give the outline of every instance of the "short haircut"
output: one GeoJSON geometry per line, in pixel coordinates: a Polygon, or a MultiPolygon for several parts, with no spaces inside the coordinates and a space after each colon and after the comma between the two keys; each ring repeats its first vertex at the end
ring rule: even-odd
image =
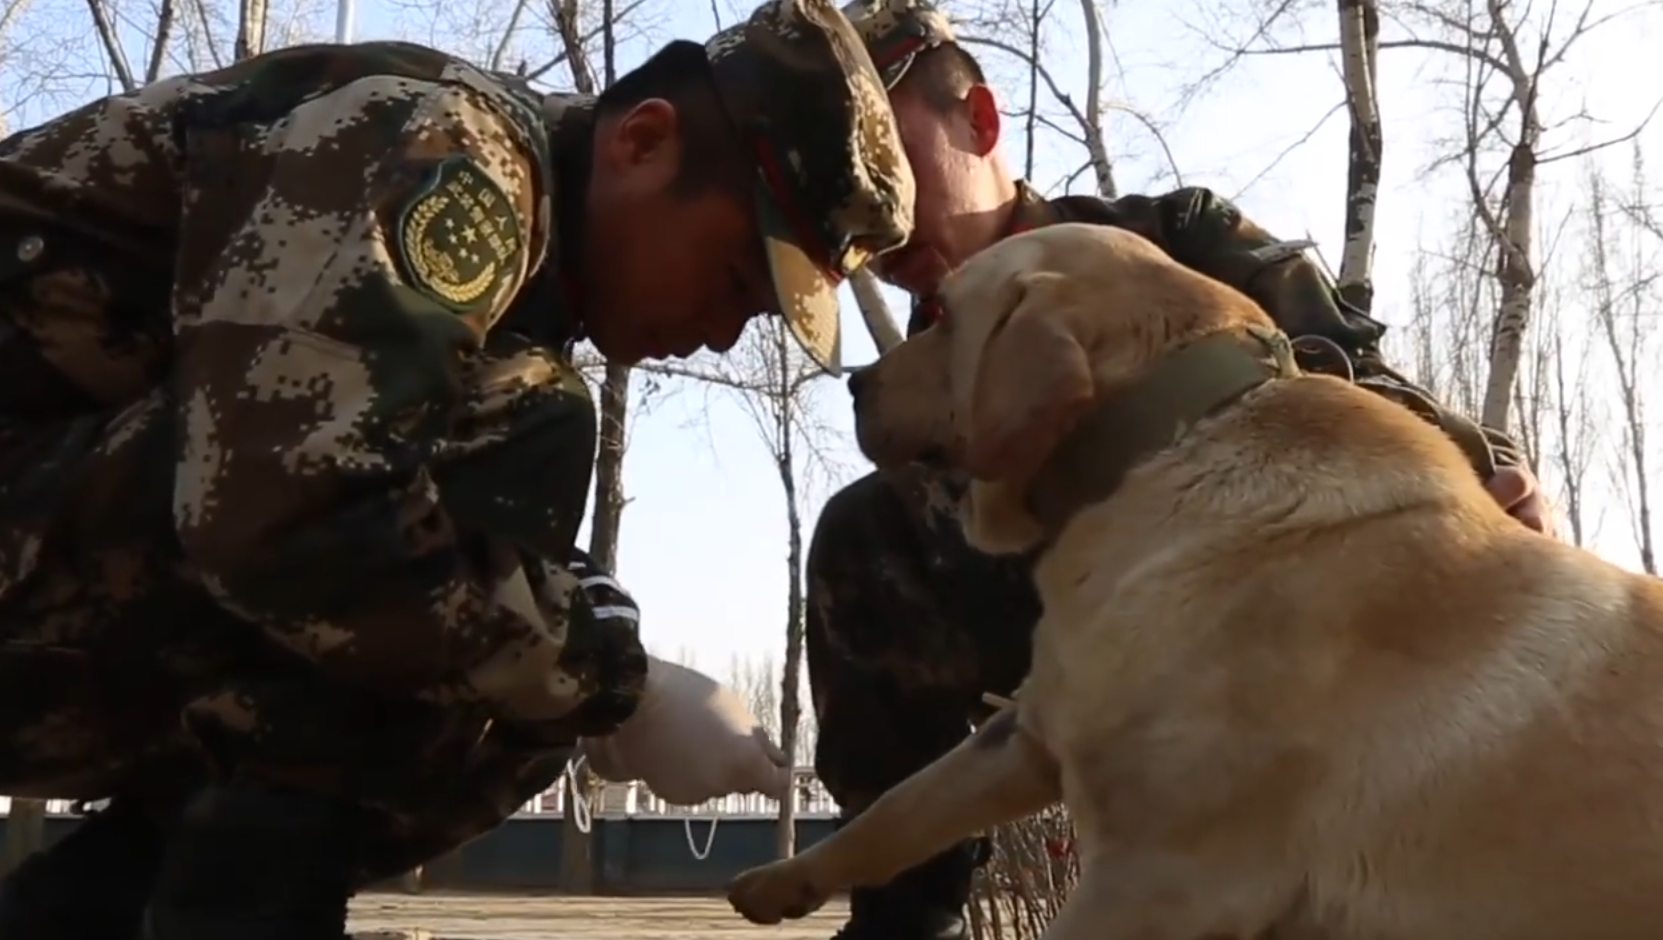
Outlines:
{"type": "Polygon", "coordinates": [[[930,48],[918,54],[898,85],[900,90],[911,90],[923,95],[925,100],[937,110],[946,111],[960,103],[972,86],[987,84],[984,71],[974,56],[957,43],[948,42],[930,48]]]}
{"type": "Polygon", "coordinates": [[[597,116],[621,114],[649,99],[664,99],[677,111],[681,133],[682,154],[674,189],[682,196],[700,195],[714,188],[737,195],[748,192],[756,173],[754,158],[746,151],[719,95],[704,45],[688,41],[671,42],[637,68],[619,78],[598,96],[597,116]]]}

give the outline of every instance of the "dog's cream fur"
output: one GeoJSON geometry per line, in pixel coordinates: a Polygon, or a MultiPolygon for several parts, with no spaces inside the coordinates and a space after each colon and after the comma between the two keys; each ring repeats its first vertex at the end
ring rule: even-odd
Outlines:
{"type": "MultiPolygon", "coordinates": [[[[1074,817],[1083,867],[1080,885],[1046,935],[1051,940],[1192,940],[1275,936],[1276,940],[1651,940],[1663,939],[1663,584],[1527,530],[1492,502],[1457,447],[1431,426],[1394,403],[1330,377],[1273,380],[1195,427],[1176,444],[1141,464],[1109,500],[1083,509],[1064,528],[1036,569],[1046,611],[1037,629],[1032,671],[1017,702],[956,749],[893,790],[839,832],[796,857],[742,874],[730,891],[736,909],[762,924],[805,914],[842,887],[880,884],[959,839],[1063,800],[1074,817]]],[[[1058,225],[1019,235],[975,257],[945,284],[945,323],[906,342],[856,382],[861,445],[880,464],[901,464],[933,453],[974,472],[965,518],[971,541],[992,552],[1029,548],[1041,537],[1020,495],[1072,421],[1176,346],[1211,333],[1269,321],[1246,297],[1179,266],[1138,236],[1100,226],[1058,225]]]]}

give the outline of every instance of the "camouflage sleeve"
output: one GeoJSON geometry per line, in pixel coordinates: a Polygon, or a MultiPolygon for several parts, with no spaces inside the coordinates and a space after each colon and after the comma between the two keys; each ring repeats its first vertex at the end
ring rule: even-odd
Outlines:
{"type": "Polygon", "coordinates": [[[645,684],[648,660],[638,634],[636,617],[607,612],[609,607],[634,608],[634,601],[579,550],[572,551],[569,564],[559,565],[525,555],[523,563],[541,605],[566,608],[571,626],[565,650],[565,668],[583,687],[594,690],[567,716],[551,722],[493,722],[469,745],[467,761],[451,768],[451,782],[438,794],[429,786],[421,788],[420,811],[391,812],[384,817],[390,828],[368,832],[359,845],[360,885],[395,876],[440,855],[493,828],[558,779],[578,737],[594,737],[614,730],[634,713],[645,684]]]}
{"type": "Polygon", "coordinates": [[[1175,260],[1246,293],[1266,310],[1282,329],[1294,338],[1317,340],[1296,344],[1302,353],[1301,364],[1318,371],[1343,371],[1362,386],[1408,406],[1447,432],[1468,455],[1479,474],[1488,480],[1497,463],[1515,465],[1523,462],[1521,449],[1505,433],[1481,425],[1444,407],[1428,393],[1385,364],[1378,349],[1386,328],[1383,324],[1341,302],[1330,280],[1297,245],[1290,246],[1242,215],[1234,204],[1203,188],[1189,187],[1159,197],[1125,196],[1109,204],[1115,224],[1134,230],[1162,246],[1175,260]],[[1324,349],[1344,353],[1338,357],[1324,356],[1324,349]]]}
{"type": "Polygon", "coordinates": [[[568,610],[539,606],[520,558],[529,543],[537,557],[565,557],[587,494],[596,423],[588,396],[545,355],[493,356],[486,334],[536,265],[541,183],[527,132],[473,88],[458,82],[370,76],[314,98],[281,116],[186,129],[185,198],[174,301],[178,351],[172,379],[181,419],[173,517],[182,549],[220,602],[348,688],[475,705],[496,718],[558,720],[580,707],[586,688],[564,668],[568,610]],[[469,495],[446,482],[437,468],[448,459],[490,476],[502,488],[469,495]],[[476,410],[488,405],[513,419],[482,428],[476,410]]]}

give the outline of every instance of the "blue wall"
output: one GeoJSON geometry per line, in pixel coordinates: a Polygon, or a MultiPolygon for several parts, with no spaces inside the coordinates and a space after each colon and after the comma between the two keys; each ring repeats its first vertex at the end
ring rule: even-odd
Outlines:
{"type": "MultiPolygon", "coordinates": [[[[639,816],[594,818],[591,838],[597,894],[717,893],[738,872],[773,859],[777,822],[756,817],[724,817],[718,824],[708,859],[701,861],[692,856],[681,818],[639,816]]],[[[561,854],[561,818],[550,816],[519,816],[463,847],[459,852],[429,865],[424,873],[424,884],[431,889],[522,889],[545,890],[557,888],[561,854]]],[[[800,850],[831,833],[834,820],[815,816],[797,821],[797,845],[800,850]]],[[[45,840],[49,845],[79,822],[75,817],[49,816],[45,823],[45,840]]],[[[703,851],[709,824],[708,818],[692,821],[694,843],[703,851]]],[[[0,841],[8,820],[0,815],[0,841]]]]}

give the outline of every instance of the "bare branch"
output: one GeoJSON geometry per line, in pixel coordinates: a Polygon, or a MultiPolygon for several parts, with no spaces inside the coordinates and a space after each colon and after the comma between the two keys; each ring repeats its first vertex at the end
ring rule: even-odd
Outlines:
{"type": "Polygon", "coordinates": [[[95,30],[117,80],[124,91],[131,92],[137,89],[138,84],[133,75],[103,0],[86,0],[95,30]]]}
{"type": "MultiPolygon", "coordinates": [[[[1079,135],[1075,139],[1087,149],[1097,185],[1097,193],[1105,198],[1115,198],[1118,192],[1113,173],[1113,165],[1104,142],[1101,118],[1104,105],[1101,100],[1102,68],[1102,23],[1094,0],[1080,0],[1087,27],[1088,65],[1086,105],[1082,108],[1061,86],[1056,78],[1035,53],[1020,48],[1006,41],[985,36],[965,34],[960,36],[960,42],[969,45],[979,45],[997,50],[1024,64],[1031,74],[1044,83],[1051,96],[1062,106],[1079,128],[1079,135]]],[[[1036,122],[1048,123],[1031,109],[1030,113],[1036,122]]]]}
{"type": "MultiPolygon", "coordinates": [[[[1506,64],[1476,48],[1446,41],[1419,38],[1383,41],[1378,44],[1381,50],[1408,49],[1442,52],[1457,56],[1482,58],[1498,70],[1505,71],[1506,64]]],[[[1234,50],[1241,58],[1305,54],[1313,52],[1342,52],[1340,43],[1319,43],[1255,49],[1245,48],[1234,50]]]]}
{"type": "Polygon", "coordinates": [[[176,14],[176,0],[161,0],[151,52],[145,69],[145,82],[150,83],[159,79],[169,43],[176,14]]]}
{"type": "Polygon", "coordinates": [[[1342,101],[1332,107],[1310,128],[1298,138],[1280,151],[1270,162],[1245,184],[1231,198],[1233,202],[1237,200],[1261,180],[1275,170],[1278,165],[1292,153],[1312,140],[1332,118],[1346,108],[1346,103],[1342,101]]]}
{"type": "Polygon", "coordinates": [[[1539,166],[1574,158],[1584,157],[1623,143],[1635,141],[1651,123],[1663,107],[1663,96],[1652,105],[1645,117],[1627,133],[1592,144],[1567,151],[1541,156],[1538,161],[1539,166]]]}
{"type": "Polygon", "coordinates": [[[500,37],[487,61],[490,69],[500,71],[503,67],[502,63],[511,42],[518,29],[521,20],[529,4],[529,0],[515,0],[515,4],[510,13],[506,24],[500,37]]]}
{"type": "Polygon", "coordinates": [[[192,0],[192,7],[202,33],[203,41],[215,69],[223,68],[225,63],[219,52],[218,46],[214,38],[209,12],[204,0],[192,0]]]}

